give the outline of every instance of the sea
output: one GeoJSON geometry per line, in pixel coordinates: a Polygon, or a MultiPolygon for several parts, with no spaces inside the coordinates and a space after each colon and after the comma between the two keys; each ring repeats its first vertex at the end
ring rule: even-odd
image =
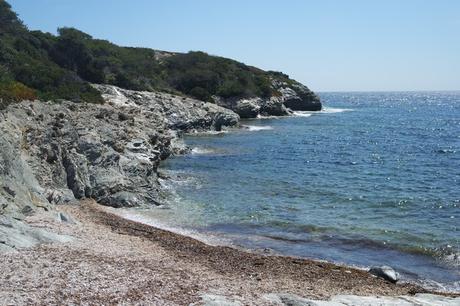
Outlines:
{"type": "Polygon", "coordinates": [[[321,112],[295,112],[293,116],[261,118],[241,121],[241,127],[220,133],[208,133],[185,136],[185,143],[192,148],[190,154],[170,158],[162,163],[161,170],[168,179],[161,180],[169,194],[167,204],[158,208],[130,210],[131,217],[204,239],[217,244],[227,244],[256,251],[322,260],[364,269],[377,265],[390,265],[400,274],[403,281],[417,282],[426,287],[455,292],[460,292],[460,92],[359,92],[335,93],[319,93],[324,107],[321,112]]]}

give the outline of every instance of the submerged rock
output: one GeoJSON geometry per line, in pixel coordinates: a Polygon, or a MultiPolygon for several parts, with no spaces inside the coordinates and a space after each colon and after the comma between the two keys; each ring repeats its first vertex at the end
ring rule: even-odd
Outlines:
{"type": "Polygon", "coordinates": [[[392,268],[388,266],[384,266],[378,267],[379,266],[374,266],[369,269],[369,273],[378,277],[380,277],[384,279],[393,283],[396,283],[399,279],[399,274],[392,268]]]}

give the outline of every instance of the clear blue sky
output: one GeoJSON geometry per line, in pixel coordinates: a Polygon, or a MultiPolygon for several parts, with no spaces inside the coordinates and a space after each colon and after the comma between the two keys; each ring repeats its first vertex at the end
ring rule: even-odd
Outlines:
{"type": "Polygon", "coordinates": [[[260,68],[282,71],[317,91],[420,90],[460,90],[460,1],[454,0],[425,1],[421,0],[341,1],[235,0],[229,1],[207,0],[8,0],[29,28],[55,33],[58,26],[73,26],[98,38],[107,39],[120,45],[149,47],[157,49],[176,51],[202,50],[211,54],[229,57],[260,68]]]}

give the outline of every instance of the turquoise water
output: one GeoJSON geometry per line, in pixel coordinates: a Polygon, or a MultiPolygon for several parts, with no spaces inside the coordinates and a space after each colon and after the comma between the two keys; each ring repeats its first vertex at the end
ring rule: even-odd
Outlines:
{"type": "Polygon", "coordinates": [[[324,93],[320,95],[326,108],[322,113],[298,113],[297,117],[260,119],[241,122],[246,128],[216,135],[189,136],[185,138],[187,144],[195,149],[192,154],[169,159],[161,166],[172,179],[169,185],[175,191],[168,209],[163,209],[159,216],[171,223],[203,232],[209,232],[229,238],[233,243],[252,248],[269,248],[279,253],[326,260],[365,267],[386,264],[392,266],[406,278],[441,283],[446,288],[458,290],[460,282],[459,258],[460,190],[460,92],[423,93],[324,93]]]}

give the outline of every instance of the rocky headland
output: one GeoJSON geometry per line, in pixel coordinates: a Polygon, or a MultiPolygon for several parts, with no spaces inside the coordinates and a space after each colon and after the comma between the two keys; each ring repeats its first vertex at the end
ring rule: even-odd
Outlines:
{"type": "Polygon", "coordinates": [[[297,82],[292,81],[289,83],[272,79],[272,87],[278,94],[267,97],[257,97],[247,98],[235,97],[225,98],[214,95],[214,99],[218,105],[233,110],[242,118],[255,118],[259,116],[283,116],[292,114],[292,111],[320,111],[322,107],[319,97],[305,86],[297,82]]]}
{"type": "Polygon", "coordinates": [[[225,107],[191,98],[164,93],[126,90],[112,85],[91,85],[100,92],[104,100],[103,104],[85,103],[76,103],[64,100],[46,102],[37,100],[10,104],[0,115],[0,131],[1,160],[0,177],[0,248],[11,249],[33,245],[41,241],[61,240],[61,238],[41,231],[35,232],[21,221],[41,210],[50,211],[55,205],[78,203],[79,199],[90,198],[103,205],[118,207],[148,206],[161,204],[164,191],[160,188],[158,168],[160,162],[172,154],[184,154],[189,150],[181,141],[181,134],[208,131],[220,131],[225,128],[237,126],[240,118],[247,110],[245,105],[250,105],[252,117],[259,114],[278,115],[288,115],[292,110],[286,106],[296,100],[307,99],[306,105],[317,98],[299,96],[283,87],[278,87],[283,94],[266,100],[259,98],[237,101],[234,107],[223,103],[225,107]]]}

